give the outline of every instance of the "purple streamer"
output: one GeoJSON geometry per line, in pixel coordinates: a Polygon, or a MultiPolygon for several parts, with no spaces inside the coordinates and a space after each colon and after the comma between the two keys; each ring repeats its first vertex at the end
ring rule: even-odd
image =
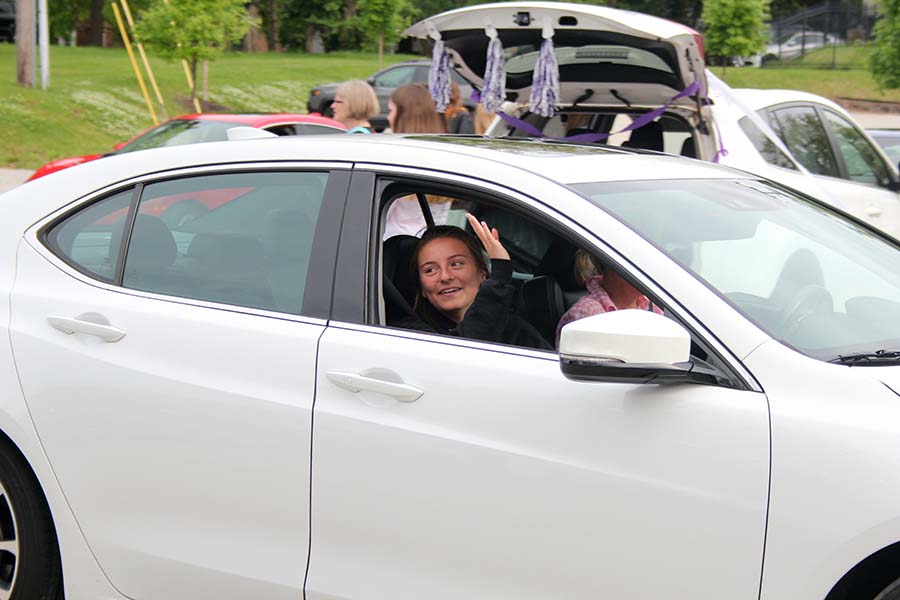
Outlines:
{"type": "Polygon", "coordinates": [[[437,112],[444,113],[450,101],[450,58],[444,48],[444,42],[439,39],[435,41],[428,81],[430,93],[435,101],[437,112]]]}
{"type": "Polygon", "coordinates": [[[506,96],[505,87],[505,65],[502,44],[495,34],[490,40],[487,51],[483,88],[481,97],[485,110],[489,112],[497,112],[506,96]]]}
{"type": "Polygon", "coordinates": [[[552,38],[546,38],[542,43],[535,67],[533,77],[530,101],[532,112],[545,117],[550,117],[555,114],[559,96],[559,69],[554,50],[552,38]]]}

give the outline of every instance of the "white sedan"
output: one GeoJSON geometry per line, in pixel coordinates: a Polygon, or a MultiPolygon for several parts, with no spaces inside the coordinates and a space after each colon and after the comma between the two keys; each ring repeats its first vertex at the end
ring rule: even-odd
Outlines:
{"type": "Polygon", "coordinates": [[[780,600],[897,600],[900,571],[900,254],[897,242],[852,218],[742,172],[680,157],[546,142],[439,137],[335,136],[216,143],[114,156],[42,178],[0,196],[0,598],[122,599],[343,599],[578,598],[780,600]],[[527,347],[401,327],[422,302],[414,259],[422,243],[409,234],[382,241],[388,210],[399,201],[413,204],[428,225],[434,218],[465,227],[467,211],[497,229],[510,258],[518,301],[508,309],[544,340],[527,347]],[[552,350],[558,318],[586,292],[572,274],[580,250],[662,309],[610,311],[566,324],[558,351],[552,350]]]}

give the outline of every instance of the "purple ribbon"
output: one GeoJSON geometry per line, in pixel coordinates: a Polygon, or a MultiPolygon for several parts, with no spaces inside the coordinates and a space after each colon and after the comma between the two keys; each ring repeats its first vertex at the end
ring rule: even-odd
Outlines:
{"type": "MultiPolygon", "coordinates": [[[[661,107],[641,115],[625,128],[617,132],[603,133],[588,133],[562,138],[547,138],[557,141],[595,143],[606,139],[610,136],[640,128],[663,114],[675,102],[681,98],[694,94],[700,89],[700,80],[696,80],[681,92],[671,98],[661,107]]],[[[511,127],[525,132],[532,137],[541,138],[546,138],[544,134],[532,124],[503,112],[497,112],[498,116],[511,127]]],[[[713,161],[716,163],[719,153],[727,154],[723,147],[717,154],[713,161]]]]}

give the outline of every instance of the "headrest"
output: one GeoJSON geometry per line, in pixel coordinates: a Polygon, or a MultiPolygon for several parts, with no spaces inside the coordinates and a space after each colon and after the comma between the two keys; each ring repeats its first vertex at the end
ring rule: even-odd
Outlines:
{"type": "Polygon", "coordinates": [[[231,269],[250,269],[259,268],[264,262],[264,254],[261,244],[255,238],[242,234],[220,233],[222,234],[200,233],[193,238],[187,252],[187,257],[211,266],[224,267],[231,269]]]}
{"type": "Polygon", "coordinates": [[[689,137],[684,140],[680,151],[680,155],[686,157],[695,158],[697,157],[696,152],[695,142],[693,137],[689,137]]]}
{"type": "Polygon", "coordinates": [[[312,245],[311,237],[314,233],[314,229],[309,218],[301,210],[277,209],[269,212],[266,216],[264,222],[264,238],[267,244],[269,256],[280,259],[287,259],[306,258],[312,245]]]}
{"type": "Polygon", "coordinates": [[[575,275],[575,258],[577,247],[563,238],[557,237],[549,245],[536,270],[536,275],[548,275],[553,277],[563,290],[570,290],[583,289],[584,285],[579,282],[575,275]]]}
{"type": "Polygon", "coordinates": [[[404,298],[412,305],[415,298],[417,288],[415,279],[415,275],[412,265],[412,258],[420,238],[410,235],[398,235],[387,239],[383,244],[382,268],[384,277],[392,282],[404,298]]]}
{"type": "Polygon", "coordinates": [[[662,152],[664,148],[663,139],[663,129],[661,124],[657,121],[652,121],[632,131],[629,140],[622,145],[626,147],[638,148],[662,152]]]}
{"type": "MultiPolygon", "coordinates": [[[[157,217],[139,213],[136,218],[129,244],[126,267],[129,271],[166,268],[172,265],[177,255],[177,249],[175,241],[168,227],[157,217]]],[[[119,244],[114,241],[116,237],[121,238],[124,221],[117,225],[118,229],[113,235],[114,242],[111,251],[117,251],[119,244]]]]}

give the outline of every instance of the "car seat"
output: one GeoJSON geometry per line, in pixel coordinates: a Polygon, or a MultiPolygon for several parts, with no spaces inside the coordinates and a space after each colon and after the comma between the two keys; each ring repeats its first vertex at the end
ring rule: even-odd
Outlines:
{"type": "Polygon", "coordinates": [[[535,277],[522,285],[521,295],[523,317],[536,328],[552,347],[555,347],[556,331],[559,322],[566,311],[587,293],[585,286],[579,282],[575,274],[575,255],[578,247],[562,238],[555,238],[548,248],[536,270],[535,277]]]}
{"type": "Polygon", "coordinates": [[[415,280],[415,274],[412,267],[412,258],[419,241],[418,237],[410,235],[397,235],[385,240],[382,247],[382,265],[383,291],[385,303],[385,318],[388,325],[395,323],[407,317],[415,316],[413,309],[417,288],[415,280]]]}
{"type": "Polygon", "coordinates": [[[281,311],[300,314],[302,301],[310,259],[310,253],[314,231],[314,223],[301,210],[277,209],[269,212],[265,217],[263,227],[269,281],[276,304],[281,311]]]}
{"type": "Polygon", "coordinates": [[[691,158],[697,158],[696,151],[696,146],[693,137],[689,137],[684,140],[681,147],[680,155],[691,158]]]}
{"type": "Polygon", "coordinates": [[[661,152],[664,150],[663,135],[663,129],[661,124],[657,121],[652,121],[632,131],[629,139],[621,145],[624,147],[637,148],[661,152]]]}
{"type": "MultiPolygon", "coordinates": [[[[158,293],[176,293],[179,285],[172,268],[177,255],[177,248],[175,240],[168,227],[157,217],[145,214],[137,214],[128,246],[122,285],[129,288],[158,293]]],[[[117,226],[113,234],[112,252],[118,253],[120,242],[115,240],[121,240],[125,223],[124,218],[117,226]]],[[[110,256],[113,261],[117,257],[110,256]]]]}
{"type": "Polygon", "coordinates": [[[193,238],[187,252],[188,271],[193,288],[188,295],[193,298],[234,305],[271,310],[277,309],[268,281],[265,254],[259,241],[249,235],[226,233],[199,233],[193,238]]]}

